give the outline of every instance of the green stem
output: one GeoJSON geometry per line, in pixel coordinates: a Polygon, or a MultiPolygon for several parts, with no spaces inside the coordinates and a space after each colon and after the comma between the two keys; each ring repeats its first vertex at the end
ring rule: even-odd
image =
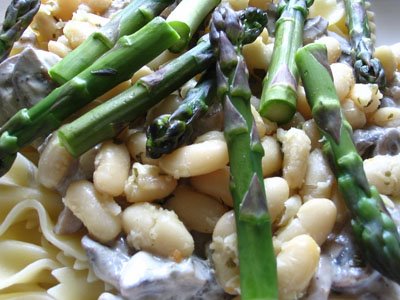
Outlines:
{"type": "Polygon", "coordinates": [[[365,259],[379,272],[390,279],[400,283],[400,237],[395,224],[390,215],[387,211],[381,198],[375,187],[370,187],[363,168],[363,162],[354,145],[352,138],[352,128],[343,116],[335,89],[331,72],[327,60],[326,46],[319,44],[310,44],[296,52],[296,61],[313,115],[315,121],[323,137],[324,151],[330,159],[341,192],[352,216],[352,227],[363,252],[365,259]]]}
{"type": "Polygon", "coordinates": [[[209,41],[201,41],[198,45],[189,51],[183,54],[154,73],[142,78],[133,86],[122,93],[102,104],[59,130],[59,138],[63,145],[72,155],[76,157],[82,154],[103,140],[111,138],[118,134],[123,127],[128,123],[144,113],[149,109],[197,74],[208,68],[214,60],[209,41]]]}
{"type": "Polygon", "coordinates": [[[102,55],[113,47],[120,38],[124,36],[133,34],[162,12],[166,7],[174,2],[173,0],[134,0],[96,33],[91,34],[88,39],[70,53],[62,60],[50,69],[49,73],[53,80],[61,84],[65,83],[87,68],[93,63],[102,55]]]}
{"type": "MultiPolygon", "coordinates": [[[[241,299],[278,299],[276,261],[272,241],[271,221],[268,211],[261,166],[261,160],[264,152],[260,142],[251,110],[250,100],[251,94],[248,82],[248,72],[241,51],[245,29],[243,23],[249,20],[240,20],[235,12],[227,7],[221,7],[213,13],[210,36],[216,52],[218,56],[217,63],[218,94],[224,105],[224,117],[225,121],[224,132],[228,147],[231,179],[230,185],[234,204],[238,244],[240,275],[241,299]]],[[[255,18],[258,14],[253,12],[247,15],[255,18]]],[[[257,34],[261,33],[263,26],[258,27],[257,34]]],[[[266,18],[262,24],[266,26],[266,18]]]]}
{"type": "Polygon", "coordinates": [[[30,143],[35,139],[57,129],[66,118],[96,98],[120,83],[129,79],[142,66],[153,59],[163,51],[179,40],[179,36],[161,17],[157,17],[134,34],[120,38],[115,47],[100,58],[88,68],[60,87],[56,89],[45,98],[29,109],[23,109],[10,119],[0,130],[0,176],[12,166],[4,161],[10,162],[7,156],[14,155],[18,149],[30,143]]]}
{"type": "Polygon", "coordinates": [[[300,0],[290,0],[286,1],[282,1],[283,5],[280,6],[281,15],[276,24],[276,31],[274,47],[272,59],[267,75],[264,79],[260,107],[260,114],[272,121],[280,124],[289,122],[296,111],[297,95],[297,86],[299,77],[294,57],[297,50],[303,44],[303,35],[304,23],[308,13],[308,8],[312,3],[312,1],[300,0]]]}

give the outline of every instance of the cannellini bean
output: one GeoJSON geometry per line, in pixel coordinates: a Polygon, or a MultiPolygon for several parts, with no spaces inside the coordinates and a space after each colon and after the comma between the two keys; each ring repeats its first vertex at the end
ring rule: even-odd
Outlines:
{"type": "Polygon", "coordinates": [[[178,261],[191,255],[194,249],[194,242],[192,237],[186,228],[173,211],[170,211],[149,203],[144,202],[133,204],[123,211],[122,218],[123,228],[127,235],[127,240],[130,245],[139,250],[143,250],[148,251],[154,254],[172,258],[178,261]]]}
{"type": "Polygon", "coordinates": [[[150,158],[146,155],[146,144],[147,138],[145,133],[141,131],[134,131],[129,137],[126,143],[128,149],[131,156],[134,160],[143,164],[159,165],[158,164],[158,159],[154,159],[150,158]]]}
{"type": "Polygon", "coordinates": [[[112,2],[112,0],[82,0],[82,2],[89,6],[93,11],[97,13],[102,14],[108,9],[112,2]]]}
{"type": "Polygon", "coordinates": [[[188,186],[181,185],[173,192],[173,196],[169,198],[165,206],[168,209],[173,210],[188,228],[199,232],[208,233],[212,233],[217,222],[227,210],[226,207],[215,199],[207,195],[199,193],[188,186]]]}
{"type": "Polygon", "coordinates": [[[383,45],[385,46],[380,46],[376,48],[375,47],[374,57],[378,58],[380,61],[385,72],[385,75],[387,82],[391,82],[394,76],[394,72],[396,71],[397,67],[397,62],[395,54],[390,46],[383,45]]]}
{"type": "Polygon", "coordinates": [[[56,132],[50,139],[44,150],[41,155],[38,163],[38,167],[37,180],[44,186],[50,189],[56,190],[64,181],[73,169],[77,164],[77,160],[73,157],[69,153],[63,146],[61,146],[56,132]]]}
{"type": "Polygon", "coordinates": [[[383,127],[396,127],[400,126],[400,108],[396,107],[383,107],[381,108],[380,108],[373,114],[371,118],[371,122],[376,125],[383,127]]]}
{"type": "Polygon", "coordinates": [[[115,238],[121,231],[121,221],[120,216],[121,208],[115,202],[111,196],[98,192],[90,181],[83,180],[72,182],[67,190],[65,197],[63,199],[64,204],[73,212],[73,214],[81,220],[90,233],[92,235],[101,242],[108,242],[115,238]]]}
{"type": "Polygon", "coordinates": [[[307,235],[300,235],[285,243],[282,246],[281,252],[277,255],[277,268],[279,292],[279,299],[286,300],[299,299],[304,294],[306,289],[318,266],[320,254],[320,249],[313,239],[307,235]]]}
{"type": "Polygon", "coordinates": [[[365,113],[356,105],[352,99],[346,99],[340,103],[342,104],[341,105],[342,111],[346,119],[349,123],[353,129],[358,129],[364,127],[367,122],[367,119],[365,113]]]}
{"type": "Polygon", "coordinates": [[[334,176],[332,173],[328,163],[325,158],[321,150],[317,148],[310,153],[308,160],[308,166],[305,178],[305,181],[300,191],[300,195],[302,195],[304,201],[308,201],[312,198],[330,198],[331,196],[332,187],[334,182],[334,176]]]}
{"type": "Polygon", "coordinates": [[[312,118],[312,114],[311,109],[308,103],[306,96],[304,87],[300,85],[298,85],[297,92],[297,111],[300,112],[303,117],[308,120],[312,118]]]}
{"type": "Polygon", "coordinates": [[[352,88],[350,92],[350,97],[359,108],[366,113],[370,113],[376,111],[380,104],[380,100],[383,96],[379,89],[377,84],[366,84],[356,83],[352,88]]]}
{"type": "Polygon", "coordinates": [[[240,283],[238,262],[237,239],[235,218],[233,210],[231,210],[223,215],[217,223],[213,233],[212,242],[209,247],[213,250],[212,255],[213,265],[214,263],[216,277],[218,282],[225,291],[230,294],[235,295],[240,294],[240,283]]]}
{"type": "Polygon", "coordinates": [[[227,166],[223,167],[223,168],[207,174],[196,176],[190,177],[190,183],[194,188],[202,193],[209,195],[218,200],[222,200],[224,204],[230,207],[233,207],[233,201],[229,186],[230,180],[230,168],[227,166]]]}
{"type": "Polygon", "coordinates": [[[97,30],[97,27],[87,22],[76,21],[72,20],[72,21],[67,22],[63,30],[64,35],[66,36],[72,49],[74,49],[77,47],[87,39],[91,34],[97,30]]]}
{"type": "Polygon", "coordinates": [[[255,123],[259,137],[262,138],[266,133],[266,126],[264,123],[263,119],[253,105],[251,105],[251,110],[255,123]]]}
{"type": "Polygon", "coordinates": [[[132,167],[132,175],[127,180],[125,184],[124,191],[128,201],[131,202],[139,202],[152,201],[165,198],[177,187],[177,181],[172,176],[160,174],[160,170],[158,166],[150,165],[145,165],[138,163],[134,163],[132,167]]]}
{"type": "Polygon", "coordinates": [[[117,145],[112,142],[104,142],[101,147],[95,158],[95,171],[93,175],[93,179],[95,187],[99,191],[113,196],[117,196],[123,194],[125,182],[127,180],[130,166],[130,158],[128,150],[124,144],[117,145]]]}
{"type": "Polygon", "coordinates": [[[340,44],[338,40],[332,37],[327,36],[323,36],[315,41],[316,43],[320,43],[325,45],[326,46],[328,59],[329,64],[336,63],[339,58],[341,54],[341,49],[340,44]]]}
{"type": "Polygon", "coordinates": [[[265,136],[260,140],[264,150],[264,155],[262,159],[262,169],[264,177],[270,176],[274,174],[281,169],[282,165],[282,161],[283,159],[281,151],[280,146],[275,136],[265,136]]]}
{"type": "Polygon", "coordinates": [[[311,148],[313,149],[321,147],[321,142],[320,144],[321,136],[321,135],[317,126],[313,118],[309,120],[305,121],[302,126],[303,131],[306,133],[309,138],[311,142],[311,148]]]}
{"type": "Polygon", "coordinates": [[[281,177],[272,177],[264,179],[265,190],[268,208],[269,214],[270,214],[271,222],[274,222],[277,217],[281,215],[285,207],[284,203],[289,197],[289,187],[287,181],[281,177]]]}
{"type": "Polygon", "coordinates": [[[307,135],[306,135],[304,131],[296,128],[292,128],[287,131],[282,129],[278,129],[277,135],[278,139],[282,144],[282,150],[284,155],[283,162],[283,176],[287,181],[291,189],[299,188],[302,186],[307,169],[307,162],[311,147],[311,142],[307,135]]]}
{"type": "Polygon", "coordinates": [[[276,239],[281,242],[286,242],[299,235],[306,234],[310,235],[318,245],[322,245],[333,228],[336,218],[336,208],[334,204],[331,200],[323,198],[313,198],[303,204],[297,213],[296,218],[290,221],[288,225],[280,229],[277,233],[276,239]]]}
{"type": "Polygon", "coordinates": [[[209,132],[197,138],[194,144],[193,144],[179,148],[171,153],[163,156],[159,160],[159,166],[164,172],[173,176],[176,178],[196,176],[206,174],[222,168],[227,164],[229,160],[227,146],[222,132],[209,132]]]}
{"type": "Polygon", "coordinates": [[[294,195],[287,199],[284,203],[284,212],[276,226],[280,227],[284,226],[287,224],[295,217],[299,210],[302,204],[302,200],[300,196],[298,195],[294,195]]]}
{"type": "Polygon", "coordinates": [[[375,186],[381,194],[392,196],[400,196],[400,155],[393,156],[387,155],[378,155],[368,159],[364,160],[364,169],[368,180],[370,184],[375,186]]]}
{"type": "Polygon", "coordinates": [[[329,67],[331,67],[332,75],[333,75],[335,88],[339,99],[342,101],[348,96],[352,87],[355,83],[355,80],[352,68],[346,64],[342,63],[334,63],[329,67]]]}

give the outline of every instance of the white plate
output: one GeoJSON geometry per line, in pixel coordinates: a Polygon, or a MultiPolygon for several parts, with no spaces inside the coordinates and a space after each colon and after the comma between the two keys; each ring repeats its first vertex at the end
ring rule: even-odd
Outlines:
{"type": "MultiPolygon", "coordinates": [[[[375,13],[375,20],[377,27],[376,31],[377,41],[377,45],[392,44],[400,42],[400,0],[371,0],[372,5],[372,9],[375,13]]],[[[12,1],[8,0],[0,0],[0,23],[3,18],[5,11],[8,5],[12,1]]]]}

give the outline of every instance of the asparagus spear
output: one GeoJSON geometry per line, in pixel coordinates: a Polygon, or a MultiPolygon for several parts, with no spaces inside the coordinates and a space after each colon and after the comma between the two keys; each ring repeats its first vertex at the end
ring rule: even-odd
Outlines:
{"type": "Polygon", "coordinates": [[[308,13],[308,9],[312,4],[314,0],[281,0],[278,10],[280,16],[276,24],[276,28],[275,41],[272,59],[267,75],[263,81],[263,88],[259,110],[261,115],[271,120],[280,124],[289,122],[296,111],[297,91],[297,84],[299,77],[296,65],[294,59],[296,51],[303,44],[303,35],[304,23],[308,13]]]}
{"type": "MultiPolygon", "coordinates": [[[[225,115],[225,136],[228,144],[231,178],[231,191],[234,201],[234,206],[237,231],[240,272],[241,299],[277,299],[277,279],[275,255],[272,244],[272,237],[270,217],[268,212],[261,167],[261,162],[263,151],[252,116],[250,102],[251,92],[249,86],[247,69],[241,51],[243,35],[243,29],[242,24],[237,16],[230,8],[222,6],[213,13],[211,27],[211,40],[218,57],[217,62],[218,94],[223,102],[225,115]]],[[[266,15],[262,25],[266,26],[266,15]]],[[[260,26],[259,34],[264,26],[260,26]]]]}
{"type": "Polygon", "coordinates": [[[147,139],[146,146],[147,154],[152,158],[158,158],[163,154],[169,153],[190,140],[193,130],[193,122],[198,119],[207,112],[209,106],[213,101],[215,97],[215,73],[214,68],[210,68],[201,79],[196,86],[190,90],[176,111],[171,114],[165,114],[160,116],[153,120],[146,131],[147,139]]]}
{"type": "Polygon", "coordinates": [[[373,83],[378,84],[378,86],[382,88],[386,85],[386,80],[384,70],[378,58],[373,58],[374,48],[373,42],[371,38],[371,34],[364,0],[345,0],[346,14],[346,22],[348,27],[351,40],[352,51],[352,55],[356,77],[356,81],[362,83],[373,83]]]}
{"type": "MultiPolygon", "coordinates": [[[[215,60],[211,46],[207,36],[201,39],[198,45],[180,56],[163,67],[154,73],[142,78],[133,86],[122,93],[104,103],[62,128],[58,131],[59,137],[64,147],[75,157],[82,154],[100,142],[115,136],[131,121],[141,115],[168,95],[180,87],[191,78],[207,69],[215,60]]],[[[253,22],[247,22],[245,28],[244,42],[251,42],[259,32],[258,28],[262,26],[257,22],[259,14],[254,14],[254,9],[250,9],[241,15],[243,19],[250,20],[257,19],[253,22]]]]}
{"type": "Polygon", "coordinates": [[[314,118],[324,139],[324,151],[329,157],[338,182],[339,188],[352,215],[352,225],[355,235],[363,250],[366,260],[377,270],[385,276],[400,284],[400,237],[395,224],[385,207],[376,188],[369,185],[363,167],[362,159],[358,154],[352,139],[352,129],[348,122],[344,119],[336,93],[327,59],[326,49],[324,45],[318,44],[310,44],[297,52],[296,60],[314,118]]]}
{"type": "Polygon", "coordinates": [[[25,30],[29,25],[39,9],[40,5],[40,0],[13,0],[7,9],[2,27],[0,31],[0,63],[7,58],[10,52],[15,41],[17,41],[22,35],[25,30]]]}
{"type": "Polygon", "coordinates": [[[59,130],[59,138],[63,145],[72,155],[76,157],[82,154],[103,140],[111,138],[118,134],[122,128],[126,126],[128,122],[143,114],[149,109],[197,74],[208,68],[214,60],[211,46],[208,40],[201,40],[198,45],[169,63],[154,73],[144,77],[137,81],[135,85],[120,94],[97,107],[59,130]]]}
{"type": "Polygon", "coordinates": [[[176,8],[172,12],[167,18],[167,22],[180,34],[181,40],[172,46],[170,49],[171,52],[180,52],[186,47],[190,40],[192,36],[206,16],[219,4],[220,0],[182,0],[176,8]]]}
{"type": "Polygon", "coordinates": [[[120,38],[115,47],[100,58],[91,66],[60,87],[54,90],[45,98],[29,109],[22,109],[0,128],[0,177],[10,168],[16,153],[20,148],[30,143],[36,138],[46,134],[59,127],[63,121],[74,112],[118,84],[130,78],[134,72],[179,40],[179,35],[161,17],[157,17],[134,34],[120,38]]]}
{"type": "Polygon", "coordinates": [[[58,83],[62,84],[68,81],[91,65],[97,59],[106,52],[111,49],[122,36],[132,34],[141,28],[150,21],[169,5],[173,3],[173,0],[134,0],[109,22],[98,31],[90,35],[88,39],[70,53],[61,61],[53,66],[49,71],[50,76],[58,83]]]}

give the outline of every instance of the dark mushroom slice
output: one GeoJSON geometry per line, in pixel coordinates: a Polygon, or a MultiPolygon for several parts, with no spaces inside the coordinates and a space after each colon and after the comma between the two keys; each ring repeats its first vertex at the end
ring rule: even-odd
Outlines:
{"type": "Polygon", "coordinates": [[[307,19],[305,22],[304,26],[303,37],[303,42],[305,45],[313,42],[317,39],[325,35],[326,35],[329,22],[321,16],[317,16],[317,17],[307,19]]]}
{"type": "Polygon", "coordinates": [[[57,222],[54,228],[54,232],[57,234],[61,235],[72,234],[77,232],[83,228],[83,224],[81,220],[75,216],[72,212],[68,207],[64,207],[64,208],[59,215],[58,218],[57,222]]]}

